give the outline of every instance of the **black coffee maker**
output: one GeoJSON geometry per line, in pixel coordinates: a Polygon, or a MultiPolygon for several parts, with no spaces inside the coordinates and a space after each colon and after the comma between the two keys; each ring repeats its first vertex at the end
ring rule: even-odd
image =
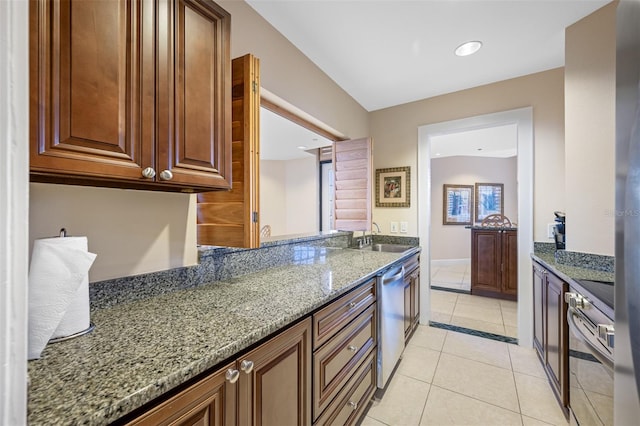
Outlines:
{"type": "Polygon", "coordinates": [[[565,235],[566,225],[565,212],[556,211],[554,212],[555,218],[555,224],[553,230],[555,241],[556,249],[565,249],[565,235]]]}

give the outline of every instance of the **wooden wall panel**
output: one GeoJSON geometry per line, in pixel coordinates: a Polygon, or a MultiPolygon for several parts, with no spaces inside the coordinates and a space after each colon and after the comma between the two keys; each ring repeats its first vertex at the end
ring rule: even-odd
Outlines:
{"type": "Polygon", "coordinates": [[[259,176],[259,60],[250,55],[232,60],[232,189],[227,192],[198,193],[198,207],[197,211],[198,223],[198,244],[253,248],[259,247],[259,222],[255,218],[258,212],[259,176]]]}
{"type": "Polygon", "coordinates": [[[336,229],[348,231],[365,231],[371,229],[371,200],[372,166],[372,144],[369,138],[334,142],[333,161],[335,176],[335,192],[334,213],[336,229]]]}

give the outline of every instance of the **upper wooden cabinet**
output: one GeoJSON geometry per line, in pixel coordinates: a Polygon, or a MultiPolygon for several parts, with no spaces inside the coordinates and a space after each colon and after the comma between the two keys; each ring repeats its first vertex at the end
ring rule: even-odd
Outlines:
{"type": "Polygon", "coordinates": [[[37,181],[148,189],[195,191],[229,188],[231,183],[231,115],[230,15],[210,0],[124,1],[33,0],[30,4],[30,85],[31,179],[37,181]]]}

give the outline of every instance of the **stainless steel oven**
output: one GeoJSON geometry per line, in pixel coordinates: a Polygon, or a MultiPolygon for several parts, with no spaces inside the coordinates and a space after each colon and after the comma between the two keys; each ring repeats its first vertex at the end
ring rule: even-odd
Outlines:
{"type": "Polygon", "coordinates": [[[583,426],[600,425],[613,425],[613,398],[614,344],[613,283],[582,280],[577,280],[579,285],[571,286],[571,291],[565,294],[565,300],[568,305],[567,320],[569,327],[569,394],[571,417],[571,423],[583,426]]]}

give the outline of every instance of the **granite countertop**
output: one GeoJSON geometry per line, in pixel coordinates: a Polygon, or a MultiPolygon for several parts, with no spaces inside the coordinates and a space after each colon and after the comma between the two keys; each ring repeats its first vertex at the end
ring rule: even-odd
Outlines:
{"type": "Polygon", "coordinates": [[[581,279],[599,281],[614,281],[614,273],[591,268],[587,266],[576,266],[564,264],[556,262],[554,252],[534,251],[531,257],[550,269],[560,277],[566,281],[575,282],[575,279],[581,279]]]}
{"type": "MultiPolygon", "coordinates": [[[[539,249],[530,256],[567,283],[581,294],[587,296],[594,305],[610,318],[614,318],[613,293],[613,288],[611,284],[609,289],[605,289],[606,284],[593,283],[589,284],[580,282],[580,280],[585,280],[598,282],[611,283],[615,282],[615,274],[612,259],[608,256],[602,256],[571,252],[570,262],[558,261],[555,250],[539,249]]],[[[568,256],[559,256],[563,259],[568,256]]]]}
{"type": "Polygon", "coordinates": [[[325,247],[310,247],[289,265],[272,268],[256,273],[94,310],[91,319],[97,328],[90,334],[47,346],[39,360],[29,361],[28,422],[33,425],[56,424],[107,424],[160,396],[171,389],[233,357],[244,349],[308,314],[397,262],[418,252],[419,247],[403,253],[389,253],[325,247]]]}

